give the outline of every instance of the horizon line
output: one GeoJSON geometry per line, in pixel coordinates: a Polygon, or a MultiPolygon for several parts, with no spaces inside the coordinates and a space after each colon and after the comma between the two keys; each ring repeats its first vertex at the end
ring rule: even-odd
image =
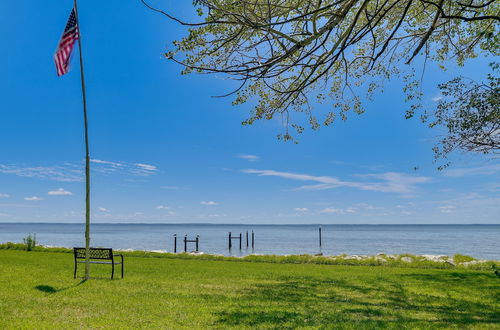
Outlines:
{"type": "MultiPolygon", "coordinates": [[[[91,225],[99,224],[100,225],[228,225],[249,226],[253,225],[262,226],[300,226],[304,225],[317,226],[344,225],[359,225],[368,226],[391,225],[461,225],[465,226],[478,225],[500,225],[500,223],[428,223],[354,223],[356,224],[350,223],[219,223],[201,222],[171,223],[149,222],[142,223],[140,222],[99,222],[97,223],[91,223],[91,225]]],[[[80,224],[84,225],[84,222],[22,222],[0,222],[0,226],[2,224],[80,224]]]]}

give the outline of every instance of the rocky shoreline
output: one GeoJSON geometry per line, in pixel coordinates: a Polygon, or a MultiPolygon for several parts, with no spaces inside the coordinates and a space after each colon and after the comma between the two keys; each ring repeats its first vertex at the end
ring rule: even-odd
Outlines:
{"type": "MultiPolygon", "coordinates": [[[[353,260],[362,261],[375,260],[384,263],[391,261],[401,261],[407,263],[412,263],[418,261],[428,261],[447,264],[453,266],[467,266],[490,262],[490,260],[476,259],[472,257],[463,255],[447,256],[449,255],[419,255],[403,254],[399,255],[395,254],[388,254],[380,252],[375,255],[325,255],[321,254],[309,255],[278,255],[284,257],[303,256],[329,258],[327,259],[340,260],[353,260]]],[[[228,256],[220,254],[208,254],[198,251],[191,251],[186,253],[182,252],[181,253],[194,256],[199,255],[210,255],[220,257],[238,258],[266,256],[274,256],[276,255],[255,254],[251,254],[244,256],[228,256]]],[[[122,249],[116,251],[127,252],[142,252],[166,254],[171,254],[173,253],[165,250],[150,250],[144,251],[129,249],[122,249]]]]}
{"type": "MultiPolygon", "coordinates": [[[[193,251],[187,252],[174,253],[164,250],[151,250],[115,249],[116,252],[120,252],[126,256],[133,257],[190,259],[249,262],[304,264],[370,266],[379,266],[413,268],[432,268],[436,269],[455,268],[464,268],[472,270],[500,270],[500,260],[487,260],[477,259],[467,255],[456,254],[452,256],[444,255],[389,254],[381,252],[374,255],[349,255],[345,254],[339,255],[308,254],[294,255],[251,254],[243,256],[227,256],[220,254],[211,254],[193,251]]],[[[31,251],[38,252],[51,252],[72,253],[72,248],[60,247],[48,245],[38,245],[31,251]]],[[[5,242],[7,243],[0,243],[0,250],[26,250],[25,244],[19,243],[5,242]]]]}

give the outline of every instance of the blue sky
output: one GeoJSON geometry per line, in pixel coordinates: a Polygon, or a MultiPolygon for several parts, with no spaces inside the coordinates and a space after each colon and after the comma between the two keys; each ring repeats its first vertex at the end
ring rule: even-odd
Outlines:
{"type": "MultiPolygon", "coordinates": [[[[80,17],[87,79],[92,167],[92,222],[180,223],[185,222],[239,223],[500,223],[500,164],[491,158],[469,155],[457,155],[450,170],[436,171],[431,148],[441,132],[427,128],[416,119],[405,120],[401,82],[395,80],[367,106],[367,112],[316,132],[307,131],[299,137],[299,144],[283,143],[275,138],[282,130],[280,120],[256,123],[252,126],[240,126],[252,105],[232,106],[229,98],[211,98],[231,90],[234,84],[220,76],[180,75],[181,68],[161,57],[169,45],[182,34],[183,28],[148,10],[137,1],[88,1],[80,2],[80,17]]],[[[84,151],[80,87],[77,58],[73,58],[73,71],[61,78],[56,77],[52,56],[73,2],[26,1],[0,2],[0,92],[0,222],[82,222],[84,212],[84,185],[83,181],[84,151]]],[[[438,94],[436,85],[461,73],[480,80],[486,71],[489,59],[478,58],[459,70],[454,67],[445,72],[429,65],[424,78],[425,103],[431,107],[438,94]]],[[[163,8],[185,16],[191,15],[190,2],[163,1],[163,8]]],[[[325,104],[315,108],[319,113],[329,106],[325,104]]]]}

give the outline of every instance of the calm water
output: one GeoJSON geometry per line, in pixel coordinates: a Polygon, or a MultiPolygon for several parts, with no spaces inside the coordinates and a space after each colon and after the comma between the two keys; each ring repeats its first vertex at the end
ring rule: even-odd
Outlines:
{"type": "MultiPolygon", "coordinates": [[[[500,225],[322,225],[322,249],[318,243],[318,225],[223,225],[201,224],[93,224],[92,229],[92,246],[101,246],[119,249],[160,250],[173,251],[173,233],[178,235],[178,251],[184,250],[182,240],[186,233],[191,238],[200,235],[200,252],[229,255],[243,255],[251,253],[262,254],[312,254],[321,252],[326,255],[351,254],[373,255],[382,252],[392,254],[408,253],[419,254],[452,255],[456,253],[469,255],[479,258],[500,260],[500,225]],[[232,250],[228,250],[228,232],[232,232],[234,236],[243,233],[243,248],[239,250],[239,242],[234,239],[232,250]],[[255,232],[255,249],[246,248],[245,234],[246,230],[255,232]]],[[[84,245],[84,226],[79,224],[19,223],[0,223],[0,242],[12,241],[19,242],[29,233],[36,233],[39,244],[69,247],[84,245]]],[[[194,250],[194,244],[190,244],[187,250],[194,250]]]]}

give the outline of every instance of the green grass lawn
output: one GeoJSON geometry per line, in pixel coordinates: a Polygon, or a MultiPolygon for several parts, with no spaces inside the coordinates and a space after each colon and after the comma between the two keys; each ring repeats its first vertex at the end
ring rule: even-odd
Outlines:
{"type": "Polygon", "coordinates": [[[178,328],[236,327],[241,328],[294,328],[298,327],[367,328],[381,327],[396,328],[500,328],[500,280],[490,271],[477,271],[462,269],[432,269],[302,264],[283,264],[185,259],[126,257],[125,279],[108,280],[110,265],[93,265],[92,276],[99,277],[86,282],[73,279],[73,258],[71,254],[63,253],[0,250],[0,329],[29,328],[145,328],[149,327],[178,328]]]}

